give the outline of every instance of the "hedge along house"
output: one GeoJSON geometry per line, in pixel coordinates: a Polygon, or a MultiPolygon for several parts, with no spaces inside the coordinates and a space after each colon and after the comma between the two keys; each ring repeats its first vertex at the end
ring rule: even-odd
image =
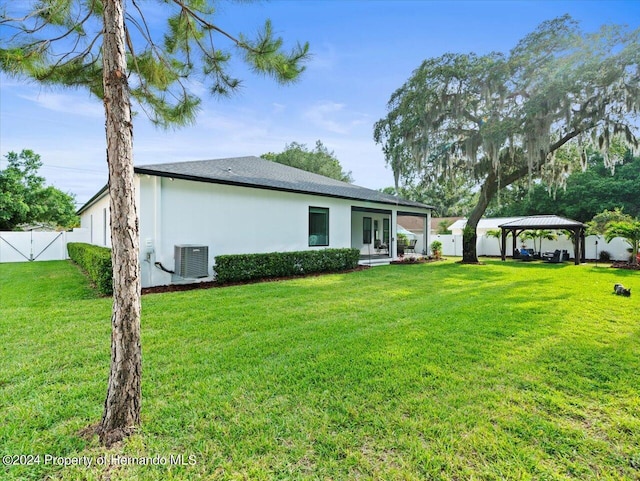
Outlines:
{"type": "MultiPolygon", "coordinates": [[[[432,207],[255,157],[234,158],[161,164],[136,167],[136,194],[140,232],[141,281],[143,287],[212,280],[215,255],[297,251],[332,248],[355,248],[361,251],[361,264],[387,263],[397,256],[397,215],[422,217],[428,227],[432,207]]],[[[110,247],[109,222],[109,195],[106,186],[79,210],[82,226],[90,231],[91,243],[110,247]]],[[[426,252],[429,244],[429,232],[425,227],[423,245],[416,247],[415,252],[426,252]]]]}

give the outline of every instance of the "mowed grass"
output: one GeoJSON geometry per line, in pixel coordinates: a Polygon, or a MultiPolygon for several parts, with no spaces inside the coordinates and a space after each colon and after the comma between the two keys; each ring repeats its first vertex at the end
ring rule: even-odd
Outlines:
{"type": "Polygon", "coordinates": [[[366,271],[225,288],[144,296],[142,326],[143,368],[143,422],[138,434],[108,451],[77,433],[100,419],[109,367],[110,299],[97,298],[73,263],[0,264],[0,450],[3,455],[48,455],[91,458],[91,467],[40,464],[0,467],[0,479],[103,480],[275,479],[488,480],[640,479],[640,274],[603,267],[487,261],[481,266],[463,265],[451,261],[422,265],[377,267],[366,271]],[[95,465],[103,455],[165,461],[163,465],[95,465]],[[615,281],[632,288],[631,298],[612,295],[615,281]]]}

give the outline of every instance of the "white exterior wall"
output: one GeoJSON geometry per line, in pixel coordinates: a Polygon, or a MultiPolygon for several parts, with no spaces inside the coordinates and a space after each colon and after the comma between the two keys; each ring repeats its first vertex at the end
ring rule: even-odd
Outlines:
{"type": "Polygon", "coordinates": [[[88,243],[105,247],[111,247],[110,228],[110,217],[109,196],[107,192],[85,211],[81,214],[81,227],[89,232],[89,239],[88,243]]]}
{"type": "Polygon", "coordinates": [[[191,244],[208,246],[209,254],[208,268],[210,277],[201,280],[210,280],[213,273],[214,258],[218,255],[351,247],[351,234],[348,227],[351,221],[351,204],[347,200],[268,190],[142,175],[140,180],[142,209],[140,215],[142,285],[147,286],[168,284],[179,281],[154,265],[157,261],[169,270],[175,270],[174,245],[191,244]],[[308,231],[309,207],[329,208],[329,245],[310,247],[308,243],[308,231]]]}
{"type": "MultiPolygon", "coordinates": [[[[106,192],[81,214],[80,218],[81,222],[81,227],[88,230],[90,234],[90,238],[88,243],[95,245],[111,248],[110,219],[110,198],[107,190],[106,192]]],[[[135,202],[138,215],[140,218],[140,180],[137,174],[134,178],[134,186],[136,194],[135,202]]]]}
{"type": "MultiPolygon", "coordinates": [[[[379,238],[382,238],[383,218],[390,217],[391,237],[396,239],[397,207],[352,200],[255,188],[185,180],[147,175],[136,175],[137,204],[140,221],[140,245],[141,279],[143,287],[195,281],[182,279],[157,267],[158,262],[168,270],[175,270],[174,246],[185,244],[208,246],[208,277],[198,281],[212,280],[215,256],[231,254],[278,252],[333,248],[359,248],[362,254],[369,254],[369,249],[362,242],[362,217],[367,216],[378,221],[379,238]],[[329,208],[329,246],[309,246],[309,207],[329,208]],[[351,208],[359,208],[390,211],[391,214],[360,212],[351,208]]],[[[109,220],[109,197],[107,193],[84,211],[81,216],[82,227],[90,233],[88,243],[110,247],[109,220]]],[[[402,207],[403,211],[424,215],[424,210],[402,207]]],[[[416,247],[417,254],[422,248],[419,243],[416,247]]],[[[371,243],[371,253],[376,253],[371,243]]],[[[425,225],[431,220],[427,217],[425,225]]]]}

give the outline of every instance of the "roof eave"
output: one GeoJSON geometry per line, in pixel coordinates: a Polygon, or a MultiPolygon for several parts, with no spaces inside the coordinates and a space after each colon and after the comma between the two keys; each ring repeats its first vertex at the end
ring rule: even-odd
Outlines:
{"type": "Polygon", "coordinates": [[[434,207],[423,204],[414,205],[413,203],[405,203],[391,199],[387,201],[383,200],[372,200],[359,198],[351,196],[315,192],[299,189],[295,189],[256,184],[204,177],[196,176],[185,174],[164,172],[142,167],[134,167],[134,173],[145,175],[150,175],[167,178],[226,185],[245,187],[267,190],[321,196],[323,197],[336,198],[387,205],[393,205],[400,206],[404,208],[413,208],[429,210],[433,210],[434,207]]]}
{"type": "Polygon", "coordinates": [[[82,206],[76,213],[76,215],[80,215],[90,207],[104,196],[108,191],[108,184],[107,184],[102,188],[82,206]]]}

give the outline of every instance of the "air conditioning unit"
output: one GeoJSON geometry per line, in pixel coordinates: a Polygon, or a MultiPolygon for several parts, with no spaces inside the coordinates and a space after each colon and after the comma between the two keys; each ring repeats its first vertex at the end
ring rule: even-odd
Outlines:
{"type": "Polygon", "coordinates": [[[199,278],[208,276],[208,246],[198,245],[174,245],[175,270],[175,274],[184,278],[199,278]]]}

